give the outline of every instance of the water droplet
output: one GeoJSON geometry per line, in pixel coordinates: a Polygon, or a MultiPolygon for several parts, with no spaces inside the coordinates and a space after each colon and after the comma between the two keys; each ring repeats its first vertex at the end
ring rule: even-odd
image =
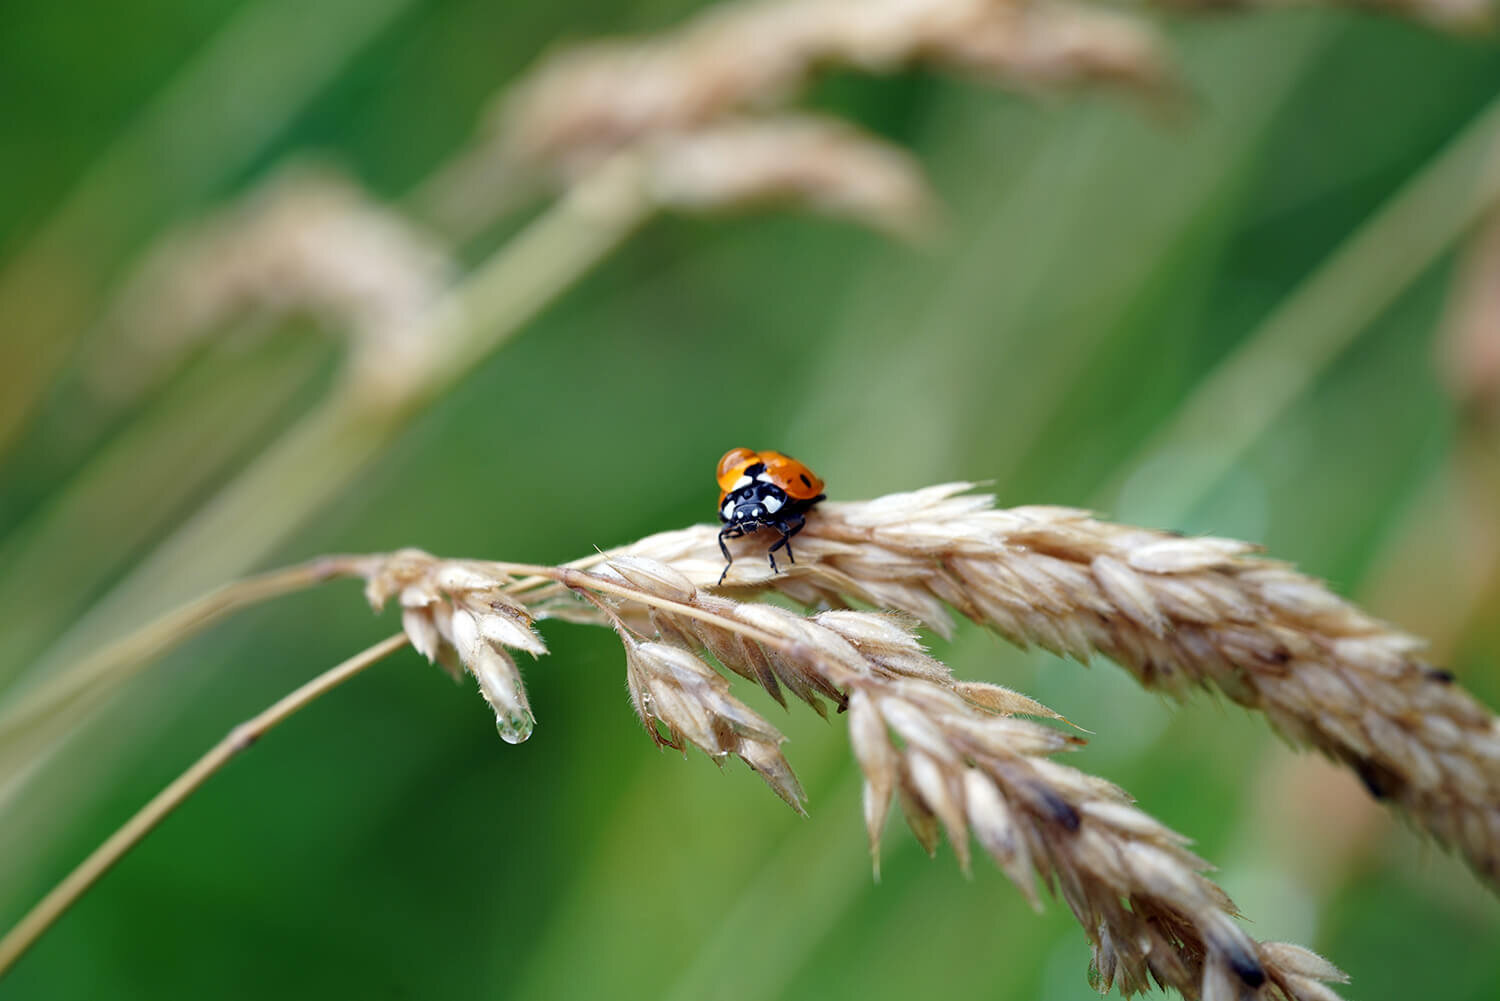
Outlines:
{"type": "Polygon", "coordinates": [[[1088,968],[1087,975],[1089,986],[1097,993],[1103,995],[1108,993],[1110,989],[1110,984],[1105,982],[1103,975],[1095,961],[1091,961],[1088,968]]]}
{"type": "Polygon", "coordinates": [[[534,719],[529,713],[504,715],[496,713],[496,729],[502,740],[510,744],[518,744],[527,740],[532,734],[535,723],[534,719]]]}

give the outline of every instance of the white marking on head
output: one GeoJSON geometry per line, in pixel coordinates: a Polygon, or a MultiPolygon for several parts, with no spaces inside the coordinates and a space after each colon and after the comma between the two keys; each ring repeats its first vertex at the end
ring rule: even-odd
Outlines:
{"type": "Polygon", "coordinates": [[[730,489],[730,492],[735,492],[743,489],[751,485],[753,481],[747,476],[742,475],[733,485],[730,489]]]}
{"type": "Polygon", "coordinates": [[[726,501],[722,510],[723,517],[727,520],[733,517],[735,506],[733,501],[726,501]]]}
{"type": "Polygon", "coordinates": [[[767,483],[775,483],[774,479],[769,472],[763,472],[756,477],[757,480],[767,483]]]}
{"type": "Polygon", "coordinates": [[[764,505],[766,509],[770,514],[774,514],[782,508],[783,502],[779,497],[772,495],[764,498],[764,505]]]}

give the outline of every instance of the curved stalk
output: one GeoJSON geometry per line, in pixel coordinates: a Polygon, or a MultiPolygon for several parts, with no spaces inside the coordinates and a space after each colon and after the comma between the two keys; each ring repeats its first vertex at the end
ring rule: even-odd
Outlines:
{"type": "Polygon", "coordinates": [[[28,912],[0,942],[0,979],[4,976],[38,939],[104,874],[164,819],[233,758],[249,748],[266,733],[308,705],[408,643],[405,634],[396,634],[366,649],[296,689],[259,714],[236,727],[117,830],[28,912]]]}

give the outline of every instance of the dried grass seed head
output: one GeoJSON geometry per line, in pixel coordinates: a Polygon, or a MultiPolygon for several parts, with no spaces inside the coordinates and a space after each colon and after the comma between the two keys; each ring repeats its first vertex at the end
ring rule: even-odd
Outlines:
{"type": "Polygon", "coordinates": [[[938,211],[919,164],[906,152],[839,120],[818,116],[785,114],[765,119],[732,119],[691,131],[657,136],[643,146],[646,184],[651,200],[666,208],[690,212],[738,211],[769,206],[784,206],[858,222],[908,240],[923,241],[932,235],[938,211]]]}
{"type": "MultiPolygon", "coordinates": [[[[800,810],[804,796],[779,747],[782,736],[761,717],[729,694],[729,682],[699,657],[699,649],[715,649],[728,667],[750,678],[762,676],[747,651],[758,651],[780,684],[792,677],[814,704],[828,692],[848,705],[851,743],[865,779],[865,822],[876,853],[891,800],[898,800],[915,836],[931,852],[944,831],[963,865],[969,866],[969,835],[1034,899],[1034,873],[1061,895],[1095,943],[1095,981],[1130,991],[1145,989],[1154,979],[1193,998],[1233,989],[1238,997],[1328,997],[1316,975],[1329,973],[1298,952],[1265,948],[1238,928],[1229,898],[1199,873],[1205,864],[1183,848],[1183,840],[1130,805],[1128,796],[1112,784],[1046,759],[1078,741],[1055,729],[995,709],[1035,712],[1040,706],[1000,690],[963,689],[940,667],[928,663],[908,624],[882,614],[837,610],[806,617],[773,606],[748,604],[706,593],[686,576],[641,554],[606,564],[599,575],[559,569],[551,575],[570,591],[593,589],[601,617],[615,626],[626,648],[627,682],[637,712],[655,740],[677,747],[693,744],[717,760],[738,755],[789,803],[800,810]],[[656,629],[657,639],[638,639],[625,622],[631,604],[650,610],[632,618],[656,629]]],[[[520,587],[518,578],[494,565],[439,560],[407,550],[371,567],[368,586],[374,599],[400,594],[407,610],[429,610],[432,631],[466,660],[484,662],[491,647],[480,625],[485,608],[513,614],[524,601],[550,608],[556,597],[544,587],[520,587]]]]}
{"type": "Polygon", "coordinates": [[[640,642],[622,633],[627,662],[627,683],[635,709],[648,733],[658,745],[684,749],[688,742],[716,760],[733,755],[746,762],[780,797],[799,812],[804,812],[805,794],[778,747],[785,738],[759,714],[729,694],[729,683],[691,651],[671,643],[652,641],[640,642]]]}
{"type": "MultiPolygon", "coordinates": [[[[993,508],[991,499],[958,482],[861,502],[823,502],[798,537],[798,563],[780,575],[754,560],[736,560],[723,593],[743,596],[774,589],[809,607],[866,604],[912,616],[942,634],[951,631],[950,607],[1024,646],[1034,644],[1084,661],[1100,652],[1130,669],[1144,685],[1182,697],[1200,688],[1214,689],[1267,716],[1286,737],[1318,748],[1355,771],[1375,795],[1398,804],[1439,840],[1458,849],[1492,885],[1500,879],[1500,722],[1442,671],[1421,660],[1421,642],[1371,617],[1285,564],[1263,558],[1252,545],[1218,538],[1188,538],[1101,521],[1080,510],[1050,507],[993,508]]],[[[721,565],[711,526],[644,538],[621,552],[670,564],[698,588],[712,587],[721,565]]],[[[546,591],[532,596],[545,606],[546,591]]]]}
{"type": "Polygon", "coordinates": [[[110,322],[123,333],[135,354],[124,360],[108,352],[109,372],[99,373],[101,385],[147,379],[163,357],[175,354],[191,342],[251,319],[264,326],[303,315],[350,339],[355,377],[388,379],[424,355],[429,311],[453,279],[454,267],[442,243],[366,193],[355,181],[330,166],[298,164],[282,169],[229,207],[167,235],[150,250],[119,296],[110,322]]]}
{"type": "Polygon", "coordinates": [[[674,32],[642,39],[599,42],[565,49],[544,59],[499,105],[497,129],[513,162],[547,164],[573,175],[612,152],[651,136],[691,133],[734,113],[780,106],[791,100],[817,72],[840,65],[883,74],[916,64],[956,71],[1037,90],[1095,80],[1158,91],[1166,77],[1162,50],[1148,24],[1087,7],[1054,3],[1020,4],[997,0],[743,0],[710,8],[674,32]]]}
{"type": "Polygon", "coordinates": [[[465,157],[460,186],[476,198],[491,174],[516,191],[539,183],[567,187],[624,155],[640,173],[643,194],[659,206],[687,211],[722,211],[776,203],[846,218],[908,239],[925,240],[935,232],[936,204],[916,163],[904,153],[848,125],[788,110],[799,93],[822,71],[841,66],[880,74],[920,65],[1030,92],[1046,92],[1082,84],[1103,84],[1159,99],[1173,90],[1163,47],[1146,22],[1088,6],[1051,2],[1017,4],[1011,0],[739,0],[714,6],[671,33],[570,46],[548,55],[498,100],[485,134],[465,157]]]}
{"type": "Polygon", "coordinates": [[[509,651],[522,650],[536,657],[546,653],[546,646],[532,627],[533,618],[524,605],[509,596],[505,590],[514,580],[478,562],[443,560],[419,550],[406,549],[371,563],[366,572],[366,596],[377,610],[393,597],[399,597],[403,627],[414,648],[431,662],[442,664],[454,674],[459,664],[477,679],[480,691],[495,713],[497,731],[507,743],[521,743],[530,736],[536,724],[520,673],[509,651]]]}
{"type": "Polygon", "coordinates": [[[889,684],[922,685],[873,675],[855,684],[849,700],[850,741],[864,776],[865,820],[876,861],[891,800],[898,799],[910,830],[930,853],[944,831],[962,866],[968,869],[970,835],[1036,905],[1036,875],[1061,895],[1094,943],[1093,982],[1102,992],[1117,984],[1127,994],[1148,990],[1154,981],[1190,997],[1208,997],[1228,989],[1234,998],[1336,998],[1318,979],[1343,979],[1337,968],[1310,960],[1306,950],[1258,943],[1237,926],[1233,902],[1200,873],[1207,865],[1183,847],[1185,840],[1132,806],[1118,787],[1044,758],[1067,742],[1036,737],[1055,733],[1037,723],[994,715],[964,700],[910,701],[885,692],[889,684]]]}

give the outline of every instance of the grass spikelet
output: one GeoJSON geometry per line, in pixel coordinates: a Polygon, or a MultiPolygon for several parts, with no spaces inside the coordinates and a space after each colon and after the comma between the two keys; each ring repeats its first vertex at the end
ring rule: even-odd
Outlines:
{"type": "MultiPolygon", "coordinates": [[[[951,631],[949,607],[1023,646],[1031,643],[1083,661],[1100,652],[1130,670],[1143,685],[1180,697],[1202,688],[1219,691],[1243,706],[1261,712],[1290,740],[1315,747],[1355,772],[1375,796],[1398,806],[1438,840],[1460,852],[1492,886],[1500,882],[1500,721],[1442,671],[1420,659],[1421,641],[1373,618],[1285,564],[1261,556],[1248,544],[1218,538],[1194,539],[1101,521],[1080,510],[1050,507],[993,508],[991,499],[958,482],[863,502],[825,503],[810,516],[797,544],[797,565],[775,576],[762,559],[736,559],[723,593],[746,597],[771,588],[808,605],[868,605],[909,615],[944,635],[951,631]]],[[[701,586],[711,586],[721,566],[712,528],[643,539],[622,552],[669,561],[701,586]]],[[[753,555],[765,543],[751,539],[743,544],[753,555]]]]}
{"type": "Polygon", "coordinates": [[[520,743],[530,736],[536,723],[520,674],[507,649],[520,649],[539,657],[547,647],[531,628],[531,619],[524,607],[503,593],[511,578],[458,561],[439,561],[418,550],[403,550],[372,570],[366,584],[366,595],[377,610],[390,596],[400,595],[403,628],[416,651],[454,672],[454,657],[478,682],[481,692],[494,711],[498,733],[509,743],[520,743]]]}
{"type": "MultiPolygon", "coordinates": [[[[1240,929],[1232,901],[1201,873],[1206,864],[1184,848],[1185,840],[1136,808],[1118,786],[1049,759],[1080,740],[1014,714],[1057,716],[1034,701],[997,687],[955,682],[945,667],[925,654],[910,631],[889,615],[844,609],[803,616],[782,608],[714,595],[661,562],[646,539],[634,553],[599,557],[600,572],[441,561],[407,551],[391,558],[403,589],[427,579],[465,585],[457,601],[507,585],[506,599],[542,615],[581,595],[619,635],[626,649],[627,685],[637,713],[656,743],[677,748],[691,744],[717,760],[733,754],[748,762],[786,802],[801,812],[805,796],[780,751],[781,734],[731,694],[729,682],[700,657],[706,651],[739,676],[758,681],[768,665],[776,680],[816,708],[830,702],[848,713],[850,744],[864,776],[864,819],[876,867],[889,804],[898,801],[912,834],[932,854],[945,836],[965,871],[971,865],[971,836],[1034,903],[1036,876],[1062,896],[1094,944],[1093,981],[1103,989],[1144,990],[1154,981],[1190,997],[1305,998],[1325,996],[1318,980],[1338,972],[1309,960],[1310,952],[1267,949],[1240,929]],[[630,623],[645,624],[655,636],[641,640],[630,623]]],[[[389,591],[391,572],[376,568],[371,578],[389,591]]],[[[968,502],[950,506],[968,519],[981,512],[968,502]]],[[[814,579],[818,570],[799,559],[799,576],[814,579]]],[[[870,506],[890,510],[901,505],[886,498],[870,506]]],[[[453,630],[466,643],[472,629],[453,630]]],[[[1145,583],[1126,577],[1138,592],[1145,583]]]]}

